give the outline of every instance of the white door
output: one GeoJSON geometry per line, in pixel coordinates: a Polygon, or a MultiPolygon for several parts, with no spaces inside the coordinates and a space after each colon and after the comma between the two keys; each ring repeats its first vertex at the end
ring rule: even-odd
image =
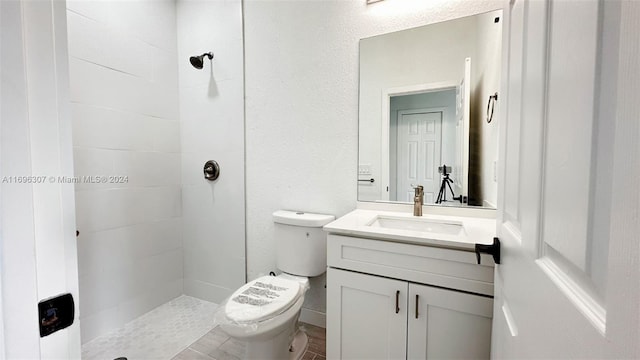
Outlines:
{"type": "Polygon", "coordinates": [[[407,359],[488,359],[490,354],[493,298],[430,286],[415,284],[409,284],[407,359]]]}
{"type": "Polygon", "coordinates": [[[512,0],[505,6],[504,69],[502,88],[509,92],[499,99],[504,102],[500,142],[501,175],[497,232],[502,243],[502,263],[496,266],[492,358],[636,358],[640,356],[640,275],[638,236],[639,226],[638,185],[640,181],[638,79],[640,71],[638,42],[640,6],[639,2],[553,1],[512,0]]]}
{"type": "Polygon", "coordinates": [[[66,23],[66,6],[64,1],[44,0],[40,1],[0,1],[1,51],[1,133],[0,149],[1,201],[0,272],[2,276],[2,317],[3,335],[0,358],[15,359],[79,359],[81,355],[78,316],[78,287],[74,193],[73,185],[60,183],[58,177],[69,177],[73,175],[71,128],[68,82],[66,23]],[[75,323],[69,327],[42,338],[39,334],[38,302],[45,299],[70,292],[75,300],[75,323]]]}
{"type": "Polygon", "coordinates": [[[329,268],[327,274],[327,359],[406,359],[407,305],[408,282],[329,268]]]}
{"type": "Polygon", "coordinates": [[[456,162],[452,167],[451,177],[453,181],[453,189],[456,195],[460,196],[468,197],[468,180],[469,158],[470,122],[471,68],[471,59],[466,57],[464,67],[464,76],[460,81],[456,89],[456,157],[455,155],[456,162]]]}
{"type": "Polygon", "coordinates": [[[434,203],[438,194],[440,183],[438,168],[441,164],[442,120],[442,112],[419,112],[413,111],[400,111],[398,115],[397,134],[397,173],[396,201],[413,202],[414,192],[413,185],[422,185],[424,189],[424,203],[434,203]]]}

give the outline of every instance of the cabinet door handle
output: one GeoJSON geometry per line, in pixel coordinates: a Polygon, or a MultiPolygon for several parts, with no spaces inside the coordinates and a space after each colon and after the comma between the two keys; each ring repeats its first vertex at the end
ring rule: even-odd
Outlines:
{"type": "Polygon", "coordinates": [[[420,295],[416,294],[415,311],[415,318],[418,319],[419,315],[419,310],[418,312],[419,306],[419,296],[420,295]]]}
{"type": "Polygon", "coordinates": [[[395,307],[396,305],[395,313],[398,314],[400,310],[399,305],[399,299],[400,291],[398,290],[397,289],[395,298],[396,302],[395,307]]]}

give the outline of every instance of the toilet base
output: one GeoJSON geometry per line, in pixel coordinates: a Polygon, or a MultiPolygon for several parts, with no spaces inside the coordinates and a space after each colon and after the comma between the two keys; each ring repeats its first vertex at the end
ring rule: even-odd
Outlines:
{"type": "Polygon", "coordinates": [[[272,360],[300,360],[307,348],[308,344],[308,337],[304,331],[297,329],[292,340],[291,331],[285,331],[273,338],[263,341],[254,341],[246,343],[246,352],[243,358],[255,360],[259,359],[263,360],[267,359],[272,360]]]}
{"type": "Polygon", "coordinates": [[[297,360],[301,359],[308,346],[308,336],[304,331],[298,330],[297,331],[292,342],[290,350],[290,360],[297,360]]]}

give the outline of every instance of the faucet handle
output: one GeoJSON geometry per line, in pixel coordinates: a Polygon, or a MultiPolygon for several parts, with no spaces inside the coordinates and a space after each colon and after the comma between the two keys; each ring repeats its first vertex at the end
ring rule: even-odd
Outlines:
{"type": "Polygon", "coordinates": [[[424,193],[423,189],[425,188],[421,185],[417,185],[411,184],[411,186],[415,191],[415,196],[422,196],[423,192],[424,193]]]}

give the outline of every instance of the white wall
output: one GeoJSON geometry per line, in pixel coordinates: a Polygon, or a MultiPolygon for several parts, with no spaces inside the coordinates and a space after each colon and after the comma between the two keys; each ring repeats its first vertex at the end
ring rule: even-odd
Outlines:
{"type": "MultiPolygon", "coordinates": [[[[367,6],[365,1],[251,1],[245,3],[245,73],[246,95],[247,267],[250,280],[275,268],[272,212],[278,209],[296,209],[340,216],[355,208],[357,188],[358,88],[358,42],[361,38],[487,11],[503,6],[501,1],[459,1],[388,0],[367,6]]],[[[312,289],[307,294],[305,308],[325,313],[324,277],[312,280],[312,289]]]]}
{"type": "Polygon", "coordinates": [[[202,1],[178,0],[177,5],[179,88],[180,90],[180,117],[182,137],[183,227],[184,249],[184,290],[186,294],[218,303],[245,283],[244,146],[243,62],[242,33],[242,9],[240,0],[224,1],[202,1]],[[208,160],[216,160],[221,168],[220,176],[214,183],[203,178],[203,165],[208,160]],[[212,62],[206,59],[203,70],[194,69],[189,62],[189,57],[211,51],[215,54],[212,62]]]}
{"type": "Polygon", "coordinates": [[[494,163],[498,158],[498,139],[500,100],[495,104],[493,120],[490,124],[486,122],[486,112],[489,95],[500,92],[500,74],[502,67],[498,65],[502,60],[502,29],[504,25],[501,11],[495,11],[477,16],[476,44],[476,59],[472,63],[472,77],[474,81],[472,86],[471,122],[472,132],[477,130],[478,147],[470,150],[471,156],[476,155],[475,160],[479,167],[478,173],[470,175],[476,177],[477,187],[480,191],[484,204],[495,208],[497,204],[497,182],[494,178],[494,163]],[[500,23],[494,23],[495,17],[500,17],[500,23]]]}
{"type": "Polygon", "coordinates": [[[183,293],[183,258],[181,234],[181,187],[180,132],[178,118],[178,88],[175,4],[172,0],[160,1],[69,1],[67,5],[74,155],[76,175],[128,175],[128,182],[121,184],[76,184],[77,226],[81,234],[78,238],[82,333],[83,343],[120,325],[183,293]]]}
{"type": "Polygon", "coordinates": [[[80,358],[80,328],[76,317],[74,325],[43,338],[39,338],[37,308],[38,301],[70,292],[78,305],[78,284],[73,185],[59,182],[57,177],[70,176],[73,172],[67,53],[67,37],[64,2],[52,1],[12,1],[0,3],[2,71],[1,131],[2,219],[0,272],[2,279],[2,319],[4,343],[1,356],[9,359],[26,358],[63,359],[80,358]]]}

